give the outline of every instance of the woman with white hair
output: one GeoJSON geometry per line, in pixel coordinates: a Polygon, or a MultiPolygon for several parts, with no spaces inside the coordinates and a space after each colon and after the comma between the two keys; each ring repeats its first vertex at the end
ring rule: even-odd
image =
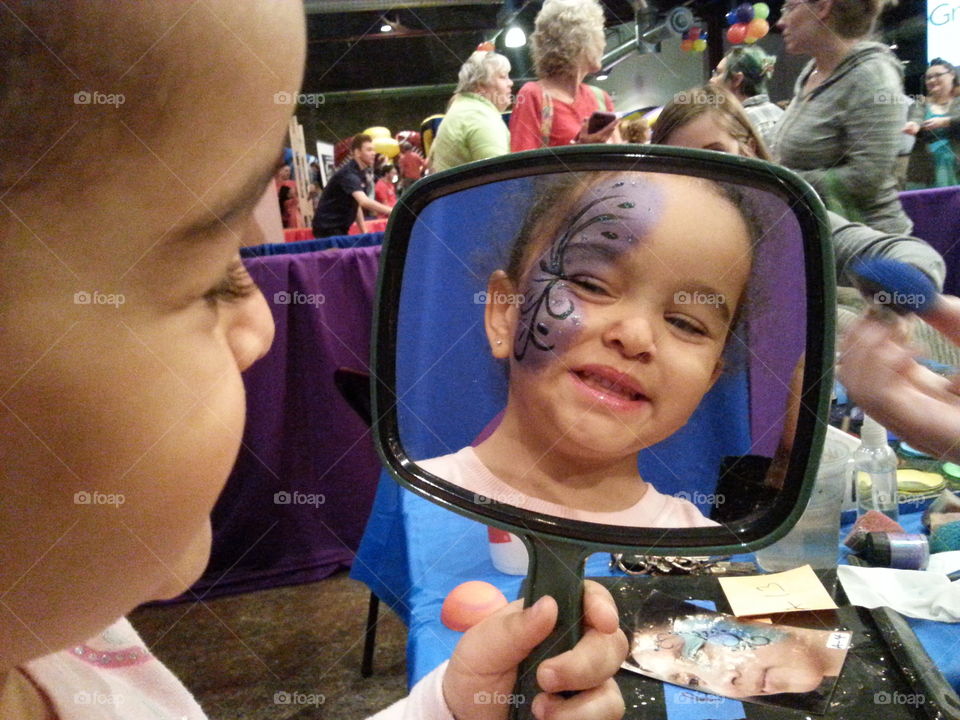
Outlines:
{"type": "Polygon", "coordinates": [[[506,57],[495,52],[477,51],[470,56],[460,69],[458,85],[442,121],[430,152],[432,171],[440,171],[473,161],[505,154],[510,151],[510,134],[501,114],[511,103],[512,81],[509,76],[510,64],[506,57]]]}
{"type": "Polygon", "coordinates": [[[531,51],[538,81],[526,83],[518,94],[510,122],[511,150],[516,151],[578,143],[621,142],[615,118],[595,132],[588,132],[588,120],[594,112],[613,112],[613,104],[608,94],[601,89],[584,84],[585,75],[599,71],[605,45],[603,9],[596,0],[546,0],[535,21],[535,30],[531,37],[531,51]]]}

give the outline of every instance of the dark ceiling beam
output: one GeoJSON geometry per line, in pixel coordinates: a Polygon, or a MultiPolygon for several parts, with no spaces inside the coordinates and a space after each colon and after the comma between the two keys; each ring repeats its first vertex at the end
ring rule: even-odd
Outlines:
{"type": "Polygon", "coordinates": [[[361,41],[378,41],[397,40],[422,37],[435,37],[456,36],[483,32],[486,28],[478,27],[464,29],[454,29],[437,31],[429,30],[414,30],[394,31],[389,33],[371,32],[360,35],[328,36],[316,37],[308,40],[308,44],[317,44],[331,42],[344,42],[353,43],[361,41]]]}
{"type": "Polygon", "coordinates": [[[305,0],[304,7],[307,14],[339,13],[346,12],[381,11],[397,10],[405,8],[443,7],[473,5],[502,5],[504,0],[408,0],[400,2],[388,0],[305,0]]]}

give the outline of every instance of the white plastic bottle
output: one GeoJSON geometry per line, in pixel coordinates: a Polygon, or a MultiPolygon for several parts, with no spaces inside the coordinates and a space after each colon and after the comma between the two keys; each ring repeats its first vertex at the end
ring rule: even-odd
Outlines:
{"type": "Polygon", "coordinates": [[[894,520],[898,520],[897,461],[896,455],[888,444],[886,429],[871,417],[865,415],[861,432],[861,444],[854,454],[858,517],[871,510],[876,510],[894,520]]]}

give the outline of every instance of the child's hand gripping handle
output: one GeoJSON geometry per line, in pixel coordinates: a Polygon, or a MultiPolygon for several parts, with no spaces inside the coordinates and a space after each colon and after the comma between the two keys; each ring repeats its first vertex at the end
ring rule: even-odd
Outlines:
{"type": "Polygon", "coordinates": [[[581,636],[581,625],[583,621],[584,564],[588,551],[578,545],[549,540],[530,535],[525,538],[529,553],[529,570],[524,586],[524,606],[529,607],[543,596],[551,596],[557,601],[558,615],[556,624],[550,635],[531,652],[519,668],[516,693],[517,701],[511,716],[518,720],[526,720],[532,717],[531,706],[534,697],[542,690],[536,680],[537,670],[542,662],[574,648],[581,636]]]}

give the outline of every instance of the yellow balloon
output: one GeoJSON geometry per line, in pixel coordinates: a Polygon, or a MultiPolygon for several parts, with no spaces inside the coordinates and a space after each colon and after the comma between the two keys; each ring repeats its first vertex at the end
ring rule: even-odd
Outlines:
{"type": "Polygon", "coordinates": [[[391,137],[379,137],[374,139],[373,143],[373,147],[376,152],[383,155],[388,158],[394,158],[400,151],[400,147],[398,141],[391,137]]]}
{"type": "Polygon", "coordinates": [[[387,138],[392,137],[392,134],[388,128],[381,126],[373,126],[366,129],[363,133],[369,136],[374,140],[378,138],[387,138]]]}

